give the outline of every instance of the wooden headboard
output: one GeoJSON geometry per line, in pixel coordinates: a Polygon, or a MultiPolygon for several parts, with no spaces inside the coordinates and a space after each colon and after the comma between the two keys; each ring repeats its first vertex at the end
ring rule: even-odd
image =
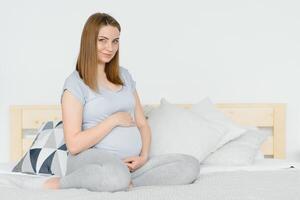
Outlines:
{"type": "MultiPolygon", "coordinates": [[[[262,146],[262,150],[265,155],[281,159],[285,158],[285,116],[286,108],[285,104],[244,104],[246,103],[238,104],[233,104],[227,103],[225,104],[216,104],[217,108],[222,111],[235,122],[241,125],[254,126],[262,128],[270,128],[272,131],[272,136],[271,134],[262,146]]],[[[10,107],[11,149],[11,161],[15,161],[21,158],[29,148],[35,136],[34,134],[44,121],[51,120],[61,120],[61,107],[57,105],[28,105],[22,106],[18,105],[10,107]]],[[[189,109],[192,104],[177,104],[178,106],[189,109]]],[[[158,104],[152,105],[144,105],[147,106],[158,106],[158,104]]]]}

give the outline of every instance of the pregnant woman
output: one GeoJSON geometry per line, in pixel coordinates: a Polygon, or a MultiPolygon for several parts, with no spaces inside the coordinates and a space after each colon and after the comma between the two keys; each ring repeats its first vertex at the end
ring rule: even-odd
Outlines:
{"type": "Polygon", "coordinates": [[[118,22],[110,15],[103,13],[95,13],[88,18],[82,33],[80,50],[75,71],[66,79],[63,89],[61,102],[65,142],[69,151],[66,176],[49,178],[42,186],[48,189],[83,188],[93,191],[107,191],[112,192],[126,190],[131,187],[151,185],[164,185],[187,184],[192,183],[197,177],[200,169],[198,160],[191,156],[180,154],[171,154],[149,157],[149,151],[151,140],[151,131],[144,116],[142,106],[135,86],[135,82],[127,69],[119,66],[119,39],[121,28],[118,22]]]}

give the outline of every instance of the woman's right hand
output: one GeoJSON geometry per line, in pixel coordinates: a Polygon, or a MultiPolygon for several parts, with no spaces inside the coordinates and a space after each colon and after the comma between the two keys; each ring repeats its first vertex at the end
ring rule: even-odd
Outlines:
{"type": "Polygon", "coordinates": [[[136,126],[135,122],[129,112],[117,112],[110,116],[113,118],[113,119],[115,123],[115,126],[126,126],[124,127],[132,126],[136,126]]]}

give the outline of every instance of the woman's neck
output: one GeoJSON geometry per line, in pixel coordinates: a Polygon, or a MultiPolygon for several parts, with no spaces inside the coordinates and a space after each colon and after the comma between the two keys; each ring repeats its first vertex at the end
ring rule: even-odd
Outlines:
{"type": "Polygon", "coordinates": [[[97,67],[97,74],[98,80],[106,80],[106,74],[104,68],[105,70],[105,64],[98,64],[97,67]]]}

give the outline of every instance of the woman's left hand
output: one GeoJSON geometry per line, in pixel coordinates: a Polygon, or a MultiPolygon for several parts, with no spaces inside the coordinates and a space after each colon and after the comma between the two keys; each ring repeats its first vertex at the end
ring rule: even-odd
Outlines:
{"type": "Polygon", "coordinates": [[[128,167],[130,171],[131,172],[132,172],[144,165],[147,161],[149,159],[145,156],[133,156],[135,157],[130,157],[123,159],[123,161],[128,167]]]}

